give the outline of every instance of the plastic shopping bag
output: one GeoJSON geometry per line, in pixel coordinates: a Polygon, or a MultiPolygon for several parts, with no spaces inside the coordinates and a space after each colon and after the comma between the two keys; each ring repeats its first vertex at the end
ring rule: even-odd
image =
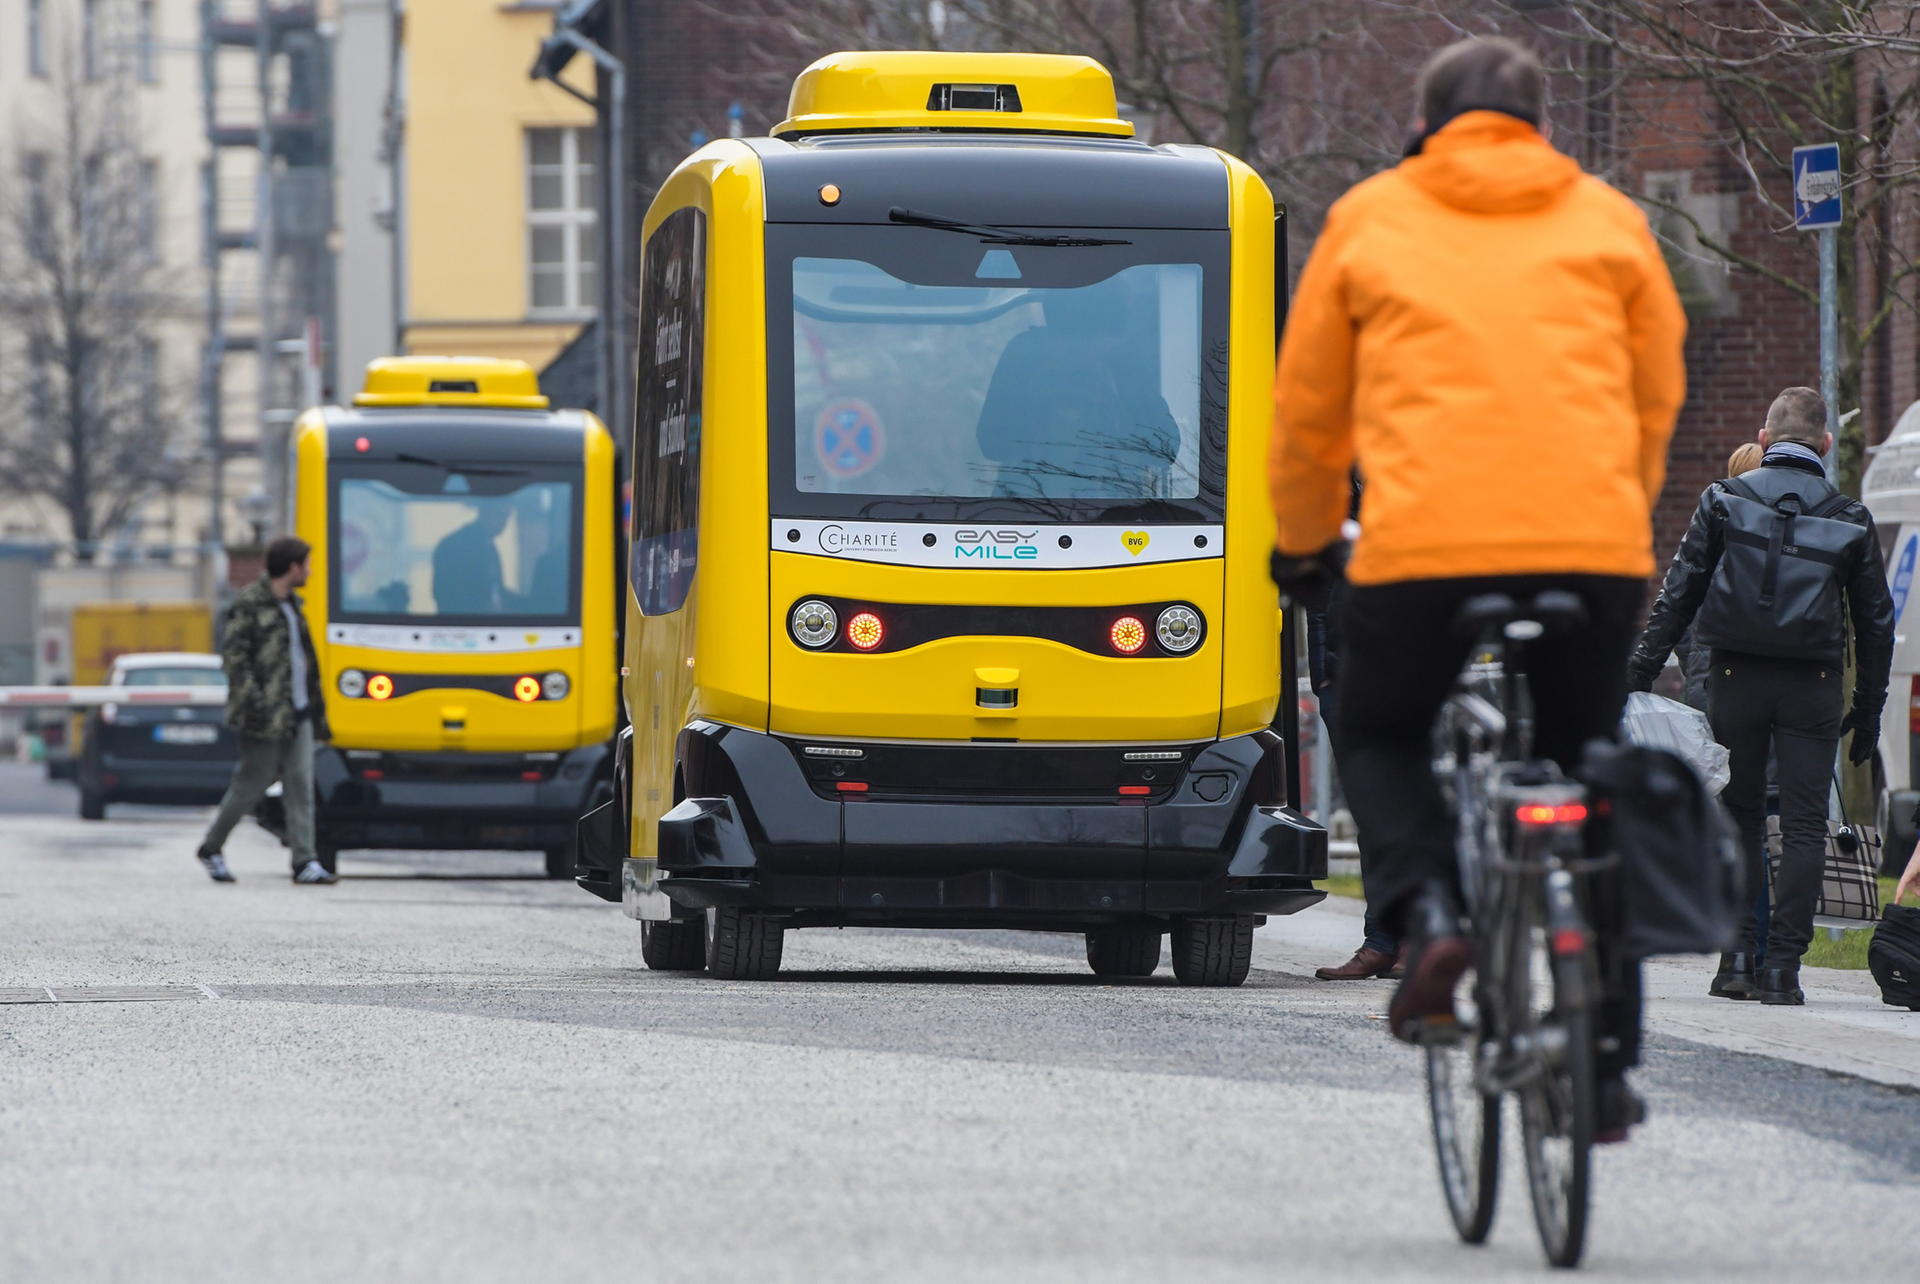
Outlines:
{"type": "Polygon", "coordinates": [[[1661,749],[1678,755],[1692,767],[1712,795],[1718,795],[1730,779],[1730,753],[1715,740],[1706,714],[1682,703],[1647,692],[1629,693],[1623,724],[1625,735],[1631,743],[1644,747],[1661,749]]]}

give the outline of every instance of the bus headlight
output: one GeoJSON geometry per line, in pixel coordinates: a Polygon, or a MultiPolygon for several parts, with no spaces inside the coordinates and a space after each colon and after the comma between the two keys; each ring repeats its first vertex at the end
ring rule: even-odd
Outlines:
{"type": "Polygon", "coordinates": [[[542,693],[545,699],[552,701],[564,699],[570,693],[570,680],[564,672],[555,671],[546,674],[542,682],[542,693]]]}
{"type": "Polygon", "coordinates": [[[838,616],[831,606],[822,601],[810,599],[801,603],[794,609],[790,623],[792,634],[803,646],[818,648],[830,644],[838,634],[838,616]]]}
{"type": "Polygon", "coordinates": [[[357,699],[364,695],[366,690],[366,679],[364,674],[356,669],[344,669],[337,677],[337,687],[340,694],[348,699],[357,699]]]}
{"type": "Polygon", "coordinates": [[[1200,617],[1192,608],[1182,605],[1174,605],[1163,609],[1158,616],[1155,628],[1156,637],[1160,645],[1169,652],[1182,653],[1189,651],[1199,643],[1202,633],[1200,617]]]}

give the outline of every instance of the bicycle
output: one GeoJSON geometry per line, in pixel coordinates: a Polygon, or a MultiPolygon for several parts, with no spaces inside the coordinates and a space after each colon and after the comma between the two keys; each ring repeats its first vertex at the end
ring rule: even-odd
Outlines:
{"type": "Polygon", "coordinates": [[[1517,1097],[1533,1216],[1548,1258],[1555,1266],[1573,1267],[1584,1252],[1595,1119],[1595,1015],[1600,987],[1595,941],[1583,911],[1587,880],[1604,863],[1586,858],[1581,835],[1588,816],[1587,792],[1551,762],[1535,757],[1525,685],[1527,644],[1583,623],[1585,608],[1575,594],[1551,590],[1523,603],[1499,594],[1468,601],[1454,626],[1476,639],[1475,653],[1438,721],[1436,771],[1455,811],[1465,929],[1476,961],[1455,990],[1455,1020],[1430,1024],[1420,1037],[1426,1054],[1429,1104],[1443,1188],[1457,1233],[1466,1243],[1484,1243],[1492,1227],[1499,1178],[1503,1097],[1517,1097]]]}

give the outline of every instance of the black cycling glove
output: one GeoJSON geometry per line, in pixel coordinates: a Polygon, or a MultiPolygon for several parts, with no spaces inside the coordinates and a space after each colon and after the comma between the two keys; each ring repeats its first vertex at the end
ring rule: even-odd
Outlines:
{"type": "Polygon", "coordinates": [[[1350,545],[1343,541],[1336,541],[1317,553],[1306,557],[1290,556],[1275,550],[1270,557],[1270,575],[1283,597],[1293,605],[1314,611],[1325,611],[1334,585],[1343,578],[1350,545]]]}

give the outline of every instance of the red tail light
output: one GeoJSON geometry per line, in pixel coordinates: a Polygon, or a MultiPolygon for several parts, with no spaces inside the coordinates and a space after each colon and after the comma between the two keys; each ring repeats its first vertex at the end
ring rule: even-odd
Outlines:
{"type": "Polygon", "coordinates": [[[538,700],[541,695],[541,682],[536,678],[530,675],[517,678],[514,684],[513,691],[515,698],[519,701],[525,703],[538,700]]]}
{"type": "Polygon", "coordinates": [[[851,793],[863,793],[869,791],[869,786],[867,782],[843,781],[836,782],[836,791],[851,793]]]}
{"type": "Polygon", "coordinates": [[[362,768],[359,774],[362,778],[368,780],[377,781],[384,778],[384,770],[377,768],[362,768]]]}
{"type": "Polygon", "coordinates": [[[541,781],[543,777],[541,772],[537,770],[523,770],[520,774],[523,781],[536,783],[541,781]]]}
{"type": "Polygon", "coordinates": [[[1123,785],[1118,787],[1119,794],[1123,796],[1145,796],[1151,793],[1151,786],[1145,785],[1123,785]]]}
{"type": "Polygon", "coordinates": [[[366,682],[366,694],[370,699],[381,701],[389,699],[394,694],[394,681],[389,675],[377,674],[368,678],[366,682]]]}
{"type": "Polygon", "coordinates": [[[859,651],[872,651],[884,642],[885,628],[879,616],[870,611],[862,611],[852,616],[847,622],[846,635],[849,644],[859,651]]]}
{"type": "Polygon", "coordinates": [[[1114,649],[1121,654],[1130,655],[1138,653],[1144,646],[1148,636],[1146,626],[1139,617],[1128,615],[1116,619],[1110,627],[1110,642],[1114,649]]]}
{"type": "Polygon", "coordinates": [[[1561,804],[1524,804],[1515,808],[1515,818],[1522,825],[1539,827],[1580,824],[1587,820],[1589,812],[1585,804],[1575,803],[1561,804]]]}

